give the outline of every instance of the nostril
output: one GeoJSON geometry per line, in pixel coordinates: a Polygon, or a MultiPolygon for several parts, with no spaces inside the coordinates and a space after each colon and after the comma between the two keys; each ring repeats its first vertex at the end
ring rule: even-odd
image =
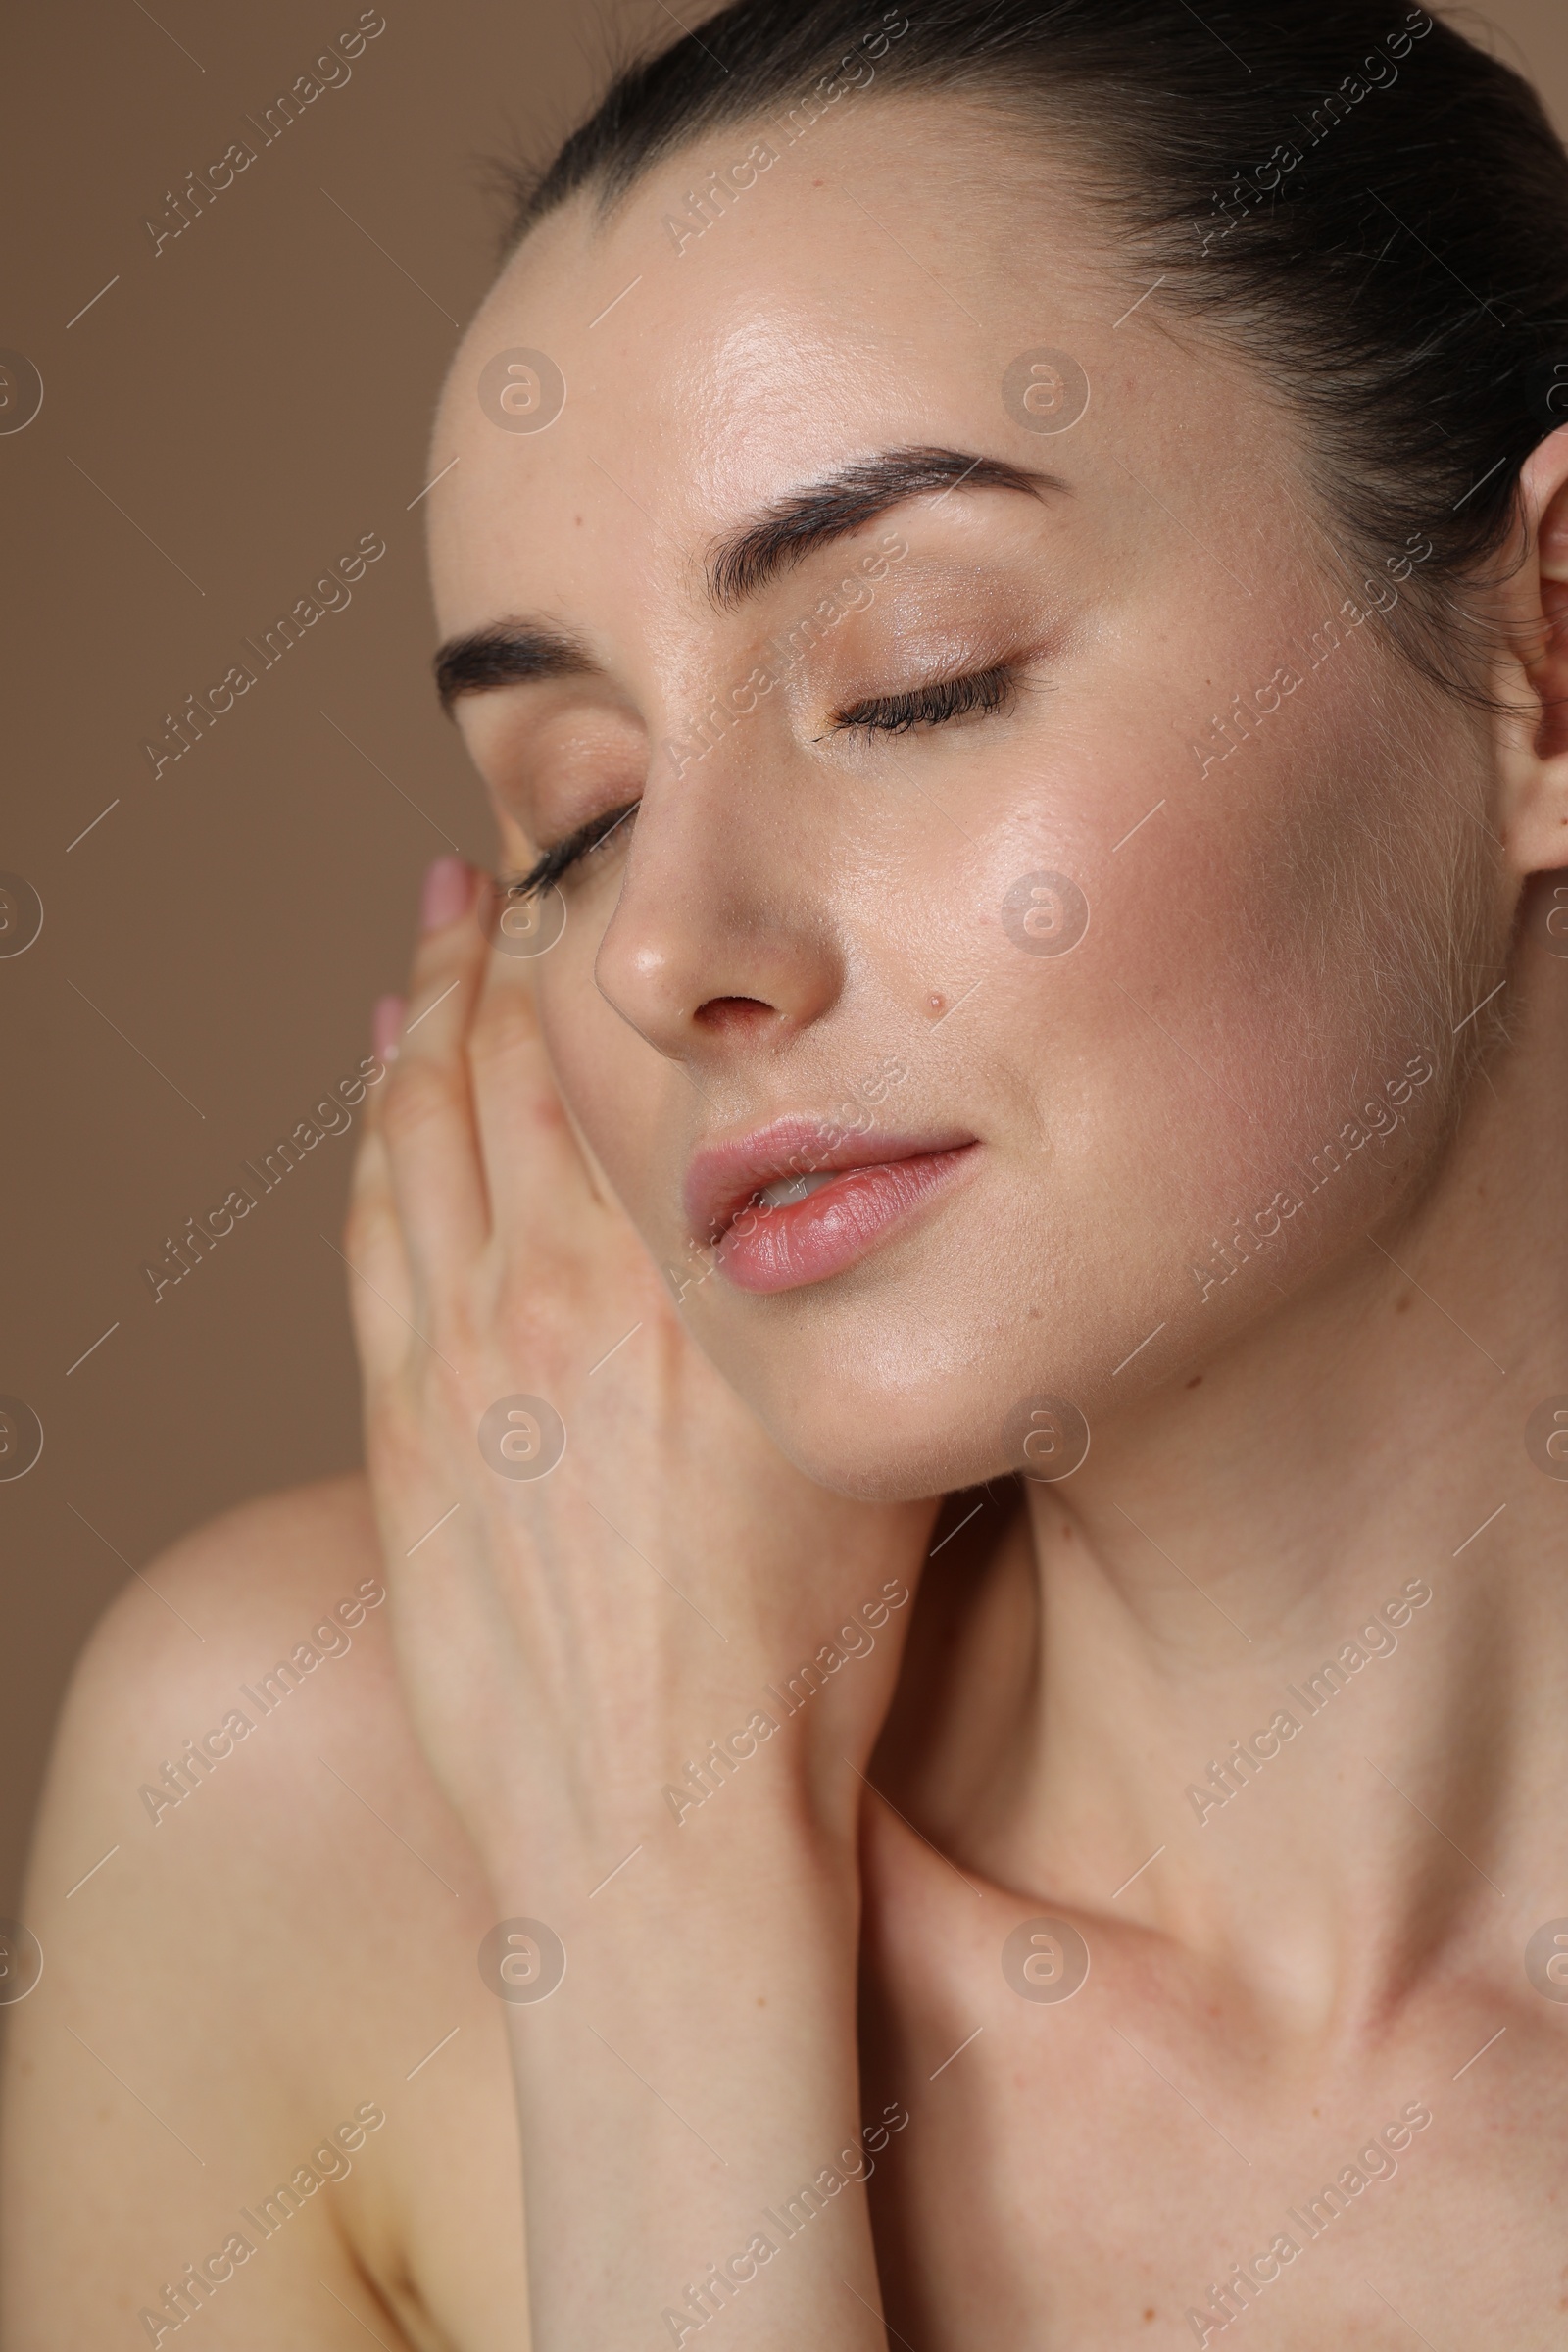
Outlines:
{"type": "Polygon", "coordinates": [[[720,1033],[730,1030],[741,1030],[772,1022],[782,1017],[772,1005],[751,997],[725,996],[709,1000],[699,1006],[694,1016],[696,1023],[704,1028],[720,1033]]]}

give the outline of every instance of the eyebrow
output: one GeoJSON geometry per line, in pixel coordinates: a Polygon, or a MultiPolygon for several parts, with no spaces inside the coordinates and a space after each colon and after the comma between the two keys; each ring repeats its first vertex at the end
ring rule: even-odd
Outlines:
{"type": "Polygon", "coordinates": [[[515,683],[582,675],[603,675],[602,667],[573,633],[542,622],[508,617],[447,641],[438,652],[433,665],[440,706],[450,716],[457,700],[515,683]]]}
{"type": "Polygon", "coordinates": [[[709,596],[723,610],[730,610],[760,591],[821,548],[855,532],[891,508],[914,496],[958,489],[1001,489],[1038,497],[1046,490],[1067,492],[1068,484],[1058,476],[1037,473],[997,459],[941,447],[923,446],[889,450],[847,466],[822,480],[788,495],[721,539],[710,552],[708,567],[709,596]]]}
{"type": "MultiPolygon", "coordinates": [[[[824,478],[789,494],[728,532],[711,547],[705,568],[709,598],[722,611],[734,611],[821,549],[858,531],[889,510],[916,496],[965,489],[999,489],[1039,498],[1048,491],[1070,494],[1069,485],[1057,475],[1039,473],[1001,460],[937,446],[896,448],[849,464],[824,478]]],[[[447,641],[435,657],[435,679],[442,708],[450,714],[457,700],[519,682],[606,674],[576,635],[543,621],[506,618],[447,641]]]]}

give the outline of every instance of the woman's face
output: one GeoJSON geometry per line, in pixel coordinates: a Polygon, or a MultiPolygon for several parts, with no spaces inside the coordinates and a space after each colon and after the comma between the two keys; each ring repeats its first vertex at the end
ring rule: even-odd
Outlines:
{"type": "Polygon", "coordinates": [[[530,964],[564,1099],[710,1355],[796,1458],[824,1483],[874,1494],[935,1493],[1018,1463],[1041,1396],[1065,1399],[1094,1426],[1280,1313],[1431,1168],[1447,1105],[1453,977],[1501,934],[1503,885],[1478,869],[1490,762],[1485,729],[1415,683],[1367,607],[1403,596],[1420,545],[1351,565],[1307,480],[1299,431],[1256,372],[1181,334],[1065,193],[1069,182],[951,103],[848,96],[792,145],[767,128],[723,132],[655,171],[603,228],[578,202],[536,230],[487,298],[452,368],[435,436],[432,561],[444,639],[511,624],[512,654],[459,673],[458,719],[494,802],[513,869],[633,802],[637,811],[562,878],[565,931],[530,964]]]}

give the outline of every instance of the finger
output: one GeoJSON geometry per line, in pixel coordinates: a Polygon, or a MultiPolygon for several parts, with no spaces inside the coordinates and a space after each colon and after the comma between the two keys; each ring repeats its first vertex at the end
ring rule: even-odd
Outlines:
{"type": "Polygon", "coordinates": [[[407,1009],[406,1001],[402,996],[388,994],[374,1001],[371,1016],[372,1058],[375,1064],[374,1075],[367,1078],[367,1090],[362,1115],[362,1136],[379,1131],[379,1104],[385,1090],[384,1081],[398,1057],[399,1043],[407,1009]]]}
{"type": "Polygon", "coordinates": [[[489,1227],[465,1044],[484,969],[485,948],[472,870],[460,858],[442,858],[427,874],[421,904],[421,931],[411,973],[409,1008],[379,1105],[378,1128],[387,1152],[391,1187],[417,1296],[428,1299],[445,1296],[481,1250],[489,1227]]]}
{"type": "Polygon", "coordinates": [[[563,1219],[577,1223],[595,1207],[597,1197],[564,1106],[544,1044],[537,1006],[533,963],[496,947],[490,955],[467,1042],[473,1109],[493,1228],[505,1240],[525,1232],[535,1237],[563,1219]]]}
{"type": "Polygon", "coordinates": [[[363,1367],[368,1377],[395,1368],[412,1327],[413,1296],[408,1260],[392,1191],[389,1155],[380,1129],[379,1106],[388,1073],[395,1062],[407,1005],[401,995],[387,995],[376,1000],[371,1012],[371,1043],[377,1075],[368,1086],[346,1210],[341,1251],[348,1287],[350,1309],[363,1367]]]}
{"type": "Polygon", "coordinates": [[[407,1000],[400,995],[391,994],[378,998],[372,1009],[372,1044],[374,1056],[383,1066],[383,1071],[390,1068],[398,1057],[401,1035],[407,1016],[407,1000]]]}
{"type": "Polygon", "coordinates": [[[412,1280],[392,1190],[388,1153],[382,1137],[372,1129],[363,1135],[356,1154],[340,1253],[348,1286],[350,1309],[362,1365],[368,1383],[392,1373],[403,1363],[416,1340],[412,1280]]]}

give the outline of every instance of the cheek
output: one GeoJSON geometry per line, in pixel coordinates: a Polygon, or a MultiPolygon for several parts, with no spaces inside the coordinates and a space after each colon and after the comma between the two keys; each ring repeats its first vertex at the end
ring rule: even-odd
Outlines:
{"type": "Polygon", "coordinates": [[[994,845],[986,890],[1003,911],[984,934],[991,1035],[1018,1119],[1020,1249],[1030,1213],[1049,1216],[1077,1309],[1111,1364],[1165,1315],[1176,1332],[1197,1305],[1205,1334],[1222,1310],[1254,1311],[1367,1224],[1428,1150],[1444,1107],[1441,1079],[1411,1098],[1396,1121],[1386,1093],[1411,1054],[1449,1039],[1456,968],[1476,948],[1457,929],[1455,876],[1477,861],[1463,813],[1423,787],[1414,757],[1404,774],[1368,772],[1371,701],[1365,668],[1335,699],[1306,692],[1202,778],[1161,747],[1169,716],[1151,709],[1095,731],[1039,796],[1039,813],[994,845]],[[1087,929],[1068,954],[1022,940],[1007,916],[1003,875],[1033,860],[1076,876],[1090,904],[1087,929]]]}
{"type": "MultiPolygon", "coordinates": [[[[848,792],[820,812],[836,843],[826,894],[853,976],[796,1075],[809,1102],[888,1050],[906,1071],[885,1124],[964,1124],[985,1140],[986,1175],[927,1230],[840,1281],[773,1302],[762,1341],[754,1308],[713,1282],[694,1317],[705,1344],[793,1454],[826,1484],[883,1495],[969,1483],[1004,1466],[1001,1434],[1032,1392],[1068,1396],[1100,1427],[1132,1384],[1214,1349],[1350,1247],[1430,1158],[1444,1111],[1454,972],[1499,954],[1463,913],[1481,833],[1422,777],[1442,768],[1461,799],[1471,787],[1451,740],[1424,740],[1413,719],[1379,726],[1373,666],[1345,654],[1342,674],[1304,683],[1234,756],[1200,774],[1182,693],[1168,676],[1140,695],[1122,681],[996,751],[978,730],[963,748],[921,755],[920,790],[877,800],[873,820],[848,792]],[[1424,1047],[1437,1071],[1379,1137],[1362,1111],[1424,1047]],[[1118,1368],[1159,1328],[1128,1379],[1118,1368]]],[[[662,1266],[681,1250],[679,1184],[701,1107],[683,1074],[636,1034],[597,991],[586,917],[541,976],[546,1034],[569,1109],[662,1266]]],[[[1279,658],[1272,646],[1250,657],[1260,679],[1279,658]]]]}
{"type": "Polygon", "coordinates": [[[923,1248],[802,1307],[795,1330],[835,1378],[808,1389],[797,1359],[747,1371],[780,1439],[824,1482],[879,1494],[965,1483],[1001,1468],[1000,1436],[1032,1391],[1066,1396],[1102,1427],[1129,1388],[1214,1348],[1348,1250],[1430,1161],[1446,1107],[1444,1066],[1454,969],[1489,955],[1454,917],[1479,832],[1421,780],[1439,755],[1405,729],[1405,772],[1369,773],[1367,679],[1340,706],[1325,691],[1201,779],[1170,726],[1170,703],[1090,712],[1075,731],[1057,724],[1034,760],[973,768],[963,798],[935,793],[963,822],[966,842],[936,825],[904,834],[875,947],[890,995],[905,971],[935,974],[944,1004],[915,1004],[907,1100],[914,1110],[970,1122],[987,1143],[987,1171],[923,1248]],[[1425,1046],[1437,1071],[1379,1137],[1360,1113],[1425,1046]],[[875,1459],[849,1446],[848,1390],[875,1402],[875,1459]],[[919,1315],[903,1311],[902,1282],[918,1288],[919,1315]]]}

